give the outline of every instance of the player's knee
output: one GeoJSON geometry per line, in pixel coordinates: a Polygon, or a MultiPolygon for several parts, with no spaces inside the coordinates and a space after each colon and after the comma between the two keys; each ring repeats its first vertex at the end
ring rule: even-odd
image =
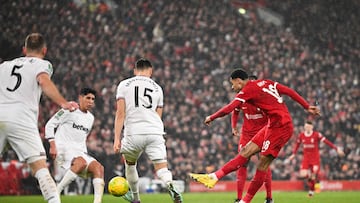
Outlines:
{"type": "Polygon", "coordinates": [[[26,163],[28,163],[31,169],[33,175],[39,170],[43,168],[46,168],[47,170],[46,157],[44,156],[35,156],[31,157],[27,159],[26,158],[26,163]]]}
{"type": "Polygon", "coordinates": [[[248,158],[252,156],[254,154],[260,151],[260,148],[255,143],[251,142],[249,142],[246,146],[241,149],[240,154],[245,157],[248,158]]]}
{"type": "Polygon", "coordinates": [[[165,160],[153,160],[154,168],[156,171],[163,168],[167,168],[167,161],[165,160]]]}
{"type": "Polygon", "coordinates": [[[89,167],[89,172],[93,173],[93,175],[96,179],[96,177],[103,178],[104,174],[104,168],[99,162],[95,161],[91,163],[89,167]]]}
{"type": "Polygon", "coordinates": [[[31,164],[42,163],[44,163],[42,162],[46,160],[46,156],[42,156],[38,155],[40,156],[33,156],[26,159],[26,163],[31,164]]]}
{"type": "Polygon", "coordinates": [[[79,170],[80,171],[84,170],[86,168],[87,164],[85,160],[81,157],[77,157],[73,159],[72,162],[72,168],[75,168],[79,170]]]}
{"type": "Polygon", "coordinates": [[[305,170],[301,170],[299,176],[301,178],[305,178],[309,176],[310,174],[305,170]]]}
{"type": "Polygon", "coordinates": [[[265,156],[261,155],[259,159],[259,161],[257,169],[263,171],[267,171],[271,163],[274,158],[275,157],[273,157],[270,155],[265,156]]]}
{"type": "Polygon", "coordinates": [[[98,170],[100,174],[104,174],[104,166],[99,163],[98,164],[99,166],[98,167],[99,169],[98,170]]]}
{"type": "Polygon", "coordinates": [[[95,165],[94,169],[95,167],[94,173],[93,171],[94,177],[98,177],[103,178],[104,176],[104,166],[100,164],[100,163],[96,161],[94,164],[95,165]]]}

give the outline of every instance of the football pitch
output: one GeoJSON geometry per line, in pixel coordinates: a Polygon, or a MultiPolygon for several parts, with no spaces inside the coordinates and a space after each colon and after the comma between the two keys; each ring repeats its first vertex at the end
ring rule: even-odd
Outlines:
{"type": "MultiPolygon", "coordinates": [[[[276,203],[360,203],[360,191],[322,192],[311,198],[307,197],[307,192],[281,192],[277,191],[273,193],[273,198],[276,203]]],[[[184,203],[234,203],[235,192],[213,192],[209,193],[203,192],[205,193],[184,193],[184,203]]],[[[41,196],[0,196],[0,203],[40,203],[45,202],[41,196]]],[[[165,194],[141,194],[141,203],[171,203],[169,195],[164,193],[165,194]]],[[[93,195],[80,195],[78,196],[61,196],[62,203],[85,203],[85,202],[89,203],[93,201],[93,195]]],[[[103,203],[127,203],[124,199],[106,194],[103,198],[103,203]]],[[[253,199],[252,203],[264,203],[264,192],[259,192],[253,199]]]]}

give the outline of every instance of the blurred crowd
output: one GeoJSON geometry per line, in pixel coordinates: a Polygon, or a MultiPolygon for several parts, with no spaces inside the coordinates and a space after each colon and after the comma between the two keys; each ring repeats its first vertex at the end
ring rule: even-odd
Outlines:
{"type": "MultiPolygon", "coordinates": [[[[338,158],[336,152],[325,145],[321,147],[322,165],[322,179],[359,179],[360,149],[359,73],[360,53],[359,26],[360,4],[357,0],[341,1],[260,0],[243,5],[242,1],[218,0],[161,1],[141,0],[108,1],[84,0],[73,1],[26,0],[1,2],[0,13],[1,61],[20,56],[24,38],[31,32],[43,33],[48,43],[48,59],[53,63],[55,71],[53,79],[67,99],[75,100],[80,89],[86,85],[99,91],[94,112],[96,120],[88,139],[89,153],[98,159],[105,167],[106,180],[115,175],[123,175],[123,162],[119,155],[113,152],[113,131],[116,87],[120,81],[131,76],[134,63],[140,56],[151,60],[154,67],[153,78],[164,88],[165,102],[163,118],[166,130],[169,166],[175,179],[188,180],[187,172],[211,172],[236,155],[238,138],[231,136],[230,116],[217,120],[208,127],[203,124],[204,118],[232,100],[235,94],[231,90],[229,75],[234,68],[242,68],[259,77],[278,81],[293,88],[311,103],[318,101],[323,115],[315,119],[316,129],[347,153],[345,158],[338,158]],[[283,24],[279,26],[262,20],[257,15],[257,8],[266,8],[282,16],[283,24]],[[243,6],[247,9],[245,14],[240,14],[237,9],[243,6]],[[6,43],[8,51],[3,49],[6,43]]],[[[292,115],[295,128],[294,135],[271,166],[274,180],[295,180],[300,166],[301,153],[290,163],[283,162],[291,153],[297,136],[308,116],[301,106],[286,98],[289,109],[292,115]]],[[[39,128],[43,137],[45,122],[60,108],[43,96],[39,118],[39,128]]],[[[140,176],[155,177],[148,157],[142,157],[138,165],[140,176]]],[[[2,161],[9,161],[17,158],[11,150],[3,154],[2,161]]],[[[249,179],[253,176],[255,158],[249,169],[249,179]]],[[[235,179],[235,173],[226,178],[235,179]]],[[[53,170],[52,160],[48,161],[53,170]]],[[[45,139],[44,146],[49,147],[45,139]]]]}

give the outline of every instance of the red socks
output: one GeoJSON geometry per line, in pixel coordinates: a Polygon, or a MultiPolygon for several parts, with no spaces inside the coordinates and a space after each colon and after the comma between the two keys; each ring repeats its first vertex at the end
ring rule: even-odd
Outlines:
{"type": "Polygon", "coordinates": [[[309,179],[308,182],[309,189],[310,191],[314,191],[315,189],[315,180],[311,179],[309,179]]]}
{"type": "Polygon", "coordinates": [[[239,154],[233,159],[228,162],[220,169],[215,172],[215,174],[219,180],[226,175],[238,169],[242,166],[247,163],[248,159],[239,154]]]}
{"type": "Polygon", "coordinates": [[[261,171],[257,170],[251,182],[246,195],[242,200],[246,202],[250,202],[256,193],[263,184],[265,180],[268,173],[268,171],[261,171]]]}
{"type": "Polygon", "coordinates": [[[237,171],[237,181],[236,179],[237,185],[237,199],[242,199],[242,195],[244,190],[245,183],[247,176],[247,168],[244,166],[240,167],[237,171]]]}
{"type": "Polygon", "coordinates": [[[265,180],[265,183],[264,183],[266,190],[266,198],[271,198],[272,200],[272,190],[271,186],[272,182],[272,173],[270,167],[271,166],[269,166],[265,180]]]}

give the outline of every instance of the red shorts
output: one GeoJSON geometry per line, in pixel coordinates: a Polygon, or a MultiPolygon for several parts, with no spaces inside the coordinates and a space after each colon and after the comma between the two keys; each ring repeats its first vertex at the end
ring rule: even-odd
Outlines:
{"type": "Polygon", "coordinates": [[[318,174],[320,170],[320,161],[314,161],[310,162],[305,160],[303,160],[301,165],[301,169],[304,170],[309,170],[313,173],[314,173],[318,174]]]}
{"type": "Polygon", "coordinates": [[[288,141],[291,137],[293,133],[293,126],[292,121],[288,123],[283,125],[279,127],[270,127],[266,126],[261,129],[253,138],[251,141],[257,145],[258,145],[261,150],[261,155],[272,155],[275,159],[282,148],[288,141]]]}
{"type": "Polygon", "coordinates": [[[241,133],[239,142],[238,147],[238,152],[240,152],[243,147],[247,145],[246,144],[250,141],[251,141],[251,139],[255,136],[253,135],[246,134],[242,134],[241,133]]]}

